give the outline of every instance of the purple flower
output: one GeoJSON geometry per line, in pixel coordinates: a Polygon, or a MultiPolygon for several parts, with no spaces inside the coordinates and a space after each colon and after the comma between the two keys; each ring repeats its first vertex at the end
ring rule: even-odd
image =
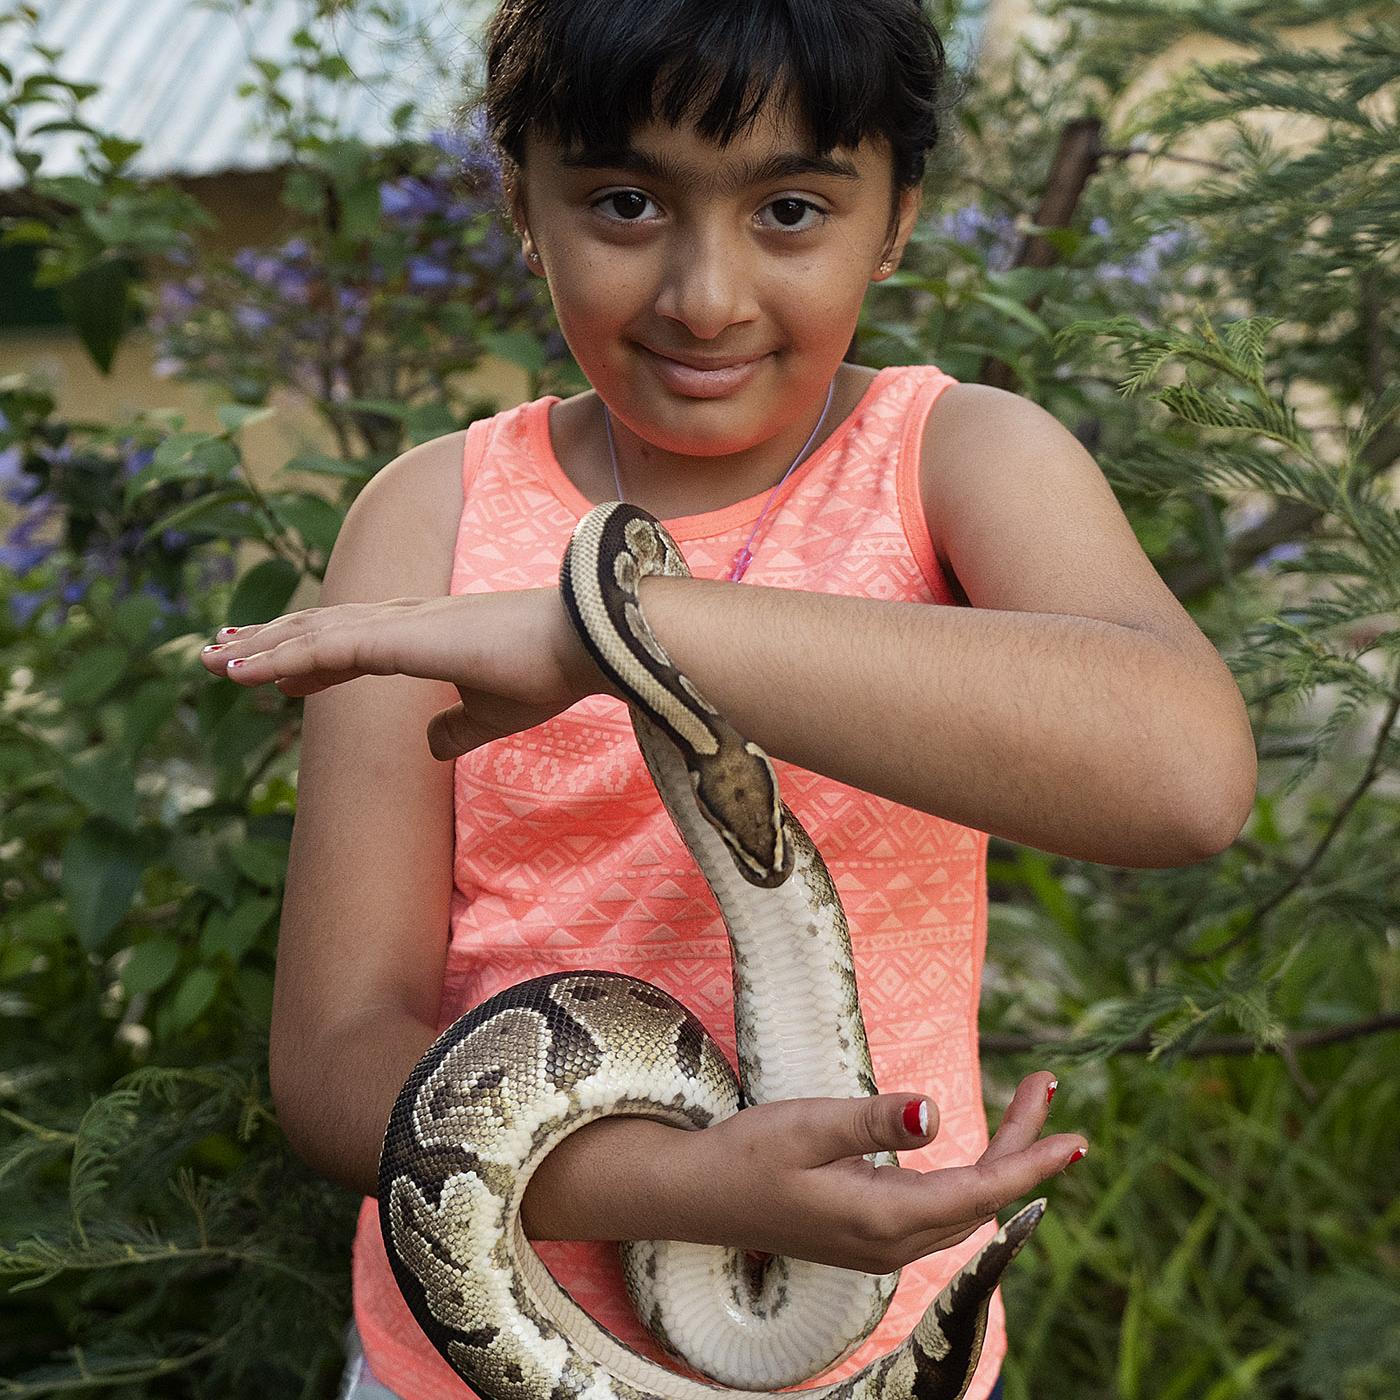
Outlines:
{"type": "Polygon", "coordinates": [[[310,272],[304,269],[284,266],[274,280],[274,288],[280,299],[298,305],[307,305],[310,299],[310,286],[312,279],[310,272]]]}
{"type": "Polygon", "coordinates": [[[1009,267],[1019,239],[1013,217],[1003,213],[989,215],[978,206],[965,206],[944,216],[940,222],[940,231],[953,242],[977,248],[983,252],[989,268],[1002,271],[1009,267]]]}
{"type": "Polygon", "coordinates": [[[1122,262],[1101,264],[1097,269],[1098,277],[1107,280],[1126,280],[1138,286],[1148,286],[1159,278],[1164,260],[1188,242],[1190,237],[1187,230],[1178,227],[1161,230],[1151,235],[1143,247],[1122,262]]]}
{"type": "Polygon", "coordinates": [[[1090,221],[1089,232],[1096,237],[1107,238],[1111,235],[1111,228],[1107,220],[1101,216],[1097,216],[1090,221]]]}
{"type": "Polygon", "coordinates": [[[489,131],[489,126],[484,108],[477,105],[469,114],[462,126],[451,130],[430,132],[428,138],[430,143],[452,158],[451,166],[444,173],[456,175],[466,181],[470,187],[492,198],[498,197],[502,190],[502,176],[500,158],[489,131]]]}
{"type": "Polygon", "coordinates": [[[29,592],[18,591],[10,594],[9,601],[11,615],[17,627],[22,628],[29,626],[35,615],[50,599],[49,595],[41,591],[29,592]]]}
{"type": "Polygon", "coordinates": [[[51,556],[54,546],[41,544],[29,546],[6,544],[0,546],[0,564],[21,576],[36,568],[51,556]]]}
{"type": "Polygon", "coordinates": [[[182,282],[168,281],[160,285],[158,295],[159,312],[169,319],[178,319],[198,307],[198,298],[191,288],[189,281],[182,282]]]}
{"type": "Polygon", "coordinates": [[[407,176],[395,181],[380,184],[380,206],[385,217],[403,222],[412,222],[439,212],[443,203],[441,194],[416,177],[407,176]]]}
{"type": "Polygon", "coordinates": [[[422,290],[440,288],[451,284],[453,279],[450,270],[445,266],[431,258],[419,255],[410,255],[406,261],[409,285],[415,290],[422,290]]]}
{"type": "Polygon", "coordinates": [[[150,465],[154,461],[155,450],[151,448],[143,448],[133,452],[123,461],[123,471],[126,476],[133,477],[150,465]]]}
{"type": "Polygon", "coordinates": [[[1266,551],[1257,558],[1252,566],[1252,571],[1263,571],[1276,564],[1294,562],[1305,554],[1304,544],[1297,542],[1284,542],[1266,551]]]}
{"type": "Polygon", "coordinates": [[[4,483],[4,496],[16,503],[21,503],[13,493],[25,482],[22,472],[22,452],[18,445],[13,445],[0,451],[0,483],[4,483]]]}
{"type": "Polygon", "coordinates": [[[272,315],[260,308],[245,305],[235,308],[233,315],[235,323],[242,329],[255,334],[268,329],[274,322],[272,315]]]}

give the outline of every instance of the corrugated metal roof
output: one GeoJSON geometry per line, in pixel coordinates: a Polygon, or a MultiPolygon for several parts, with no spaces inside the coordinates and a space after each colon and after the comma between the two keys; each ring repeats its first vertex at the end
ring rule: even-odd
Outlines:
{"type": "MultiPolygon", "coordinates": [[[[409,130],[417,135],[446,124],[459,92],[460,72],[478,70],[482,26],[494,7],[490,0],[392,0],[404,22],[387,25],[362,13],[315,20],[312,0],[29,0],[40,16],[33,30],[0,29],[16,78],[41,70],[43,64],[20,34],[61,53],[54,69],[67,80],[100,85],[80,109],[93,126],[144,144],[129,168],[138,175],[197,175],[272,168],[284,162],[284,149],[256,128],[262,108],[256,97],[238,97],[238,85],[258,77],[254,57],[286,64],[296,52],[292,37],[303,25],[351,66],[359,81],[333,84],[314,78],[316,110],[334,115],[338,131],[375,143],[392,138],[391,114],[402,102],[413,101],[420,112],[409,130]]],[[[71,133],[47,133],[32,143],[44,153],[41,175],[78,174],[83,140],[71,133]]],[[[7,154],[0,154],[0,189],[22,184],[23,172],[7,154]]],[[[283,90],[300,99],[300,78],[283,81],[283,90]]],[[[28,108],[21,134],[42,120],[28,108]]],[[[42,121],[58,115],[46,107],[42,121]]]]}

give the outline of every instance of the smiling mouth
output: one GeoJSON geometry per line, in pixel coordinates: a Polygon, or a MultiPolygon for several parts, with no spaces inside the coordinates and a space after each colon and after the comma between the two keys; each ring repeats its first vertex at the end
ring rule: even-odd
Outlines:
{"type": "Polygon", "coordinates": [[[652,354],[659,358],[697,371],[708,372],[741,367],[752,363],[764,357],[763,353],[742,357],[733,357],[709,360],[678,356],[655,350],[647,346],[643,346],[652,354]]]}

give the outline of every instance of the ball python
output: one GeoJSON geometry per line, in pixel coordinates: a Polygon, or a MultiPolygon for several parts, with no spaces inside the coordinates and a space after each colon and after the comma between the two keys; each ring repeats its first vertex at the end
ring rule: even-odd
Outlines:
{"type": "MultiPolygon", "coordinates": [[[[712,1400],[716,1392],[772,1391],[813,1377],[853,1353],[883,1317],[900,1274],[873,1275],[780,1256],[758,1263],[743,1250],[673,1241],[629,1241],[619,1246],[630,1302],[660,1346],[711,1381],[696,1380],[646,1359],[593,1321],[555,1281],[523,1235],[519,1206],[540,1161],[568,1134],[606,1114],[639,1115],[687,1129],[705,1128],[751,1104],[807,1096],[852,1097],[877,1094],[857,992],[848,928],[837,891],[813,843],[782,800],[768,755],[733,729],[672,663],[641,615],[637,584],[648,575],[689,576],[681,551],[656,519],[634,505],[609,501],[587,512],[572,534],[560,568],[561,599],[584,646],[626,696],[636,739],[661,799],[716,897],[731,939],[738,1075],[689,1009],[652,984],[610,970],[549,974],[509,987],[466,1013],[440,1034],[410,1074],[394,1104],[379,1160],[379,1215],[386,1251],[401,1290],[420,1327],[457,1375],[486,1400],[712,1400]]],[[[992,1290],[1042,1217],[1043,1197],[1016,1213],[936,1297],[907,1341],[854,1375],[805,1393],[840,1400],[956,1400],[965,1393],[980,1354],[992,1290]]],[[[894,1152],[866,1158],[895,1165],[894,1152]]]]}

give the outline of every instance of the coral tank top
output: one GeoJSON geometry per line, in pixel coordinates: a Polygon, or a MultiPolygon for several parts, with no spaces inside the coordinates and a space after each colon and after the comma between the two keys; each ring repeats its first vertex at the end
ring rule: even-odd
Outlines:
{"type": "MultiPolygon", "coordinates": [[[[718,908],[660,802],[638,751],[623,702],[597,694],[537,727],[455,759],[454,884],[439,1029],[509,985],[552,971],[597,968],[628,973],[660,986],[690,1008],[735,1063],[730,953],[718,908]]],[[[922,1170],[972,1163],[988,1143],[979,1072],[977,1015],[986,936],[986,835],[775,760],[783,796],[824,855],[849,917],[859,989],[877,1083],[885,1090],[928,1092],[940,1108],[940,1128],[932,1144],[900,1154],[902,1164],[922,1170]]],[[[925,415],[952,378],[932,365],[880,369],[851,415],[784,482],[757,537],[745,584],[951,605],[920,504],[919,469],[925,415]]],[[[471,424],[464,449],[463,498],[450,589],[455,594],[554,586],[568,535],[590,504],[563,473],[550,443],[550,395],[471,424]]],[[[353,1247],[353,1308],[371,1372],[405,1400],[463,1400],[473,1394],[431,1347],[401,1297],[385,1255],[375,1199],[363,1200],[353,1247]]],[[[628,1345],[675,1371],[687,1371],[658,1348],[630,1310],[613,1243],[541,1241],[534,1245],[551,1272],[585,1310],[628,1345]]],[[[854,1354],[806,1385],[845,1378],[901,1343],[945,1282],[996,1232],[991,1221],[963,1243],[908,1265],[884,1319],[854,1354]]],[[[666,521],[696,577],[723,579],[765,505],[766,493],[720,510],[666,521]]],[[[984,1348],[967,1400],[987,1397],[1007,1347],[1001,1291],[992,1301],[984,1348]]]]}

